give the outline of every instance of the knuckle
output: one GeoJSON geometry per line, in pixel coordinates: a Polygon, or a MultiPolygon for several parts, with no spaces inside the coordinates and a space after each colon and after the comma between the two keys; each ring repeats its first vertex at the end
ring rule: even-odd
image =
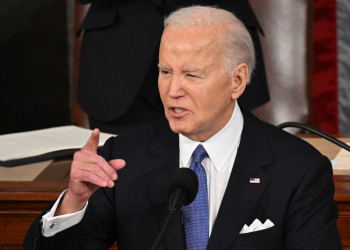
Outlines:
{"type": "Polygon", "coordinates": [[[104,158],[100,156],[97,156],[96,158],[96,162],[98,165],[102,165],[104,162],[104,158]]]}
{"type": "Polygon", "coordinates": [[[96,184],[96,176],[93,174],[86,172],[85,172],[80,176],[80,180],[84,182],[86,186],[88,183],[95,184],[96,184]]]}
{"type": "Polygon", "coordinates": [[[73,158],[74,159],[79,159],[81,155],[81,153],[82,152],[78,151],[74,153],[73,158]]]}
{"type": "Polygon", "coordinates": [[[79,179],[82,174],[80,170],[79,172],[79,169],[75,168],[72,168],[70,172],[70,179],[79,179]]]}
{"type": "Polygon", "coordinates": [[[96,173],[100,171],[100,167],[99,166],[95,164],[91,164],[90,167],[90,171],[94,173],[96,173]]]}
{"type": "Polygon", "coordinates": [[[111,167],[109,167],[107,171],[110,176],[111,176],[115,173],[117,172],[111,167]]]}
{"type": "Polygon", "coordinates": [[[70,175],[71,176],[75,176],[76,175],[76,171],[75,168],[71,168],[70,175]]]}
{"type": "Polygon", "coordinates": [[[70,175],[70,181],[73,181],[75,183],[79,182],[79,178],[75,172],[71,172],[70,175]]]}
{"type": "Polygon", "coordinates": [[[81,169],[81,162],[80,162],[76,160],[74,160],[71,164],[71,172],[76,172],[77,169],[81,169]]]}
{"type": "Polygon", "coordinates": [[[84,172],[81,173],[79,177],[79,179],[83,180],[84,181],[90,182],[89,179],[89,174],[84,171],[84,172]]]}

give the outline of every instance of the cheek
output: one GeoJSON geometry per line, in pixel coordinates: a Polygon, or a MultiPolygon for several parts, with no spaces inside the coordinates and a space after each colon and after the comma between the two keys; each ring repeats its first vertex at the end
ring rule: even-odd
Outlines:
{"type": "Polygon", "coordinates": [[[201,95],[201,108],[203,115],[208,116],[214,116],[218,113],[220,113],[224,110],[227,109],[231,102],[232,101],[231,96],[229,89],[225,88],[225,89],[218,90],[220,89],[212,89],[206,93],[201,95]]]}
{"type": "Polygon", "coordinates": [[[211,110],[211,109],[215,109],[219,103],[223,101],[223,99],[227,98],[226,96],[222,95],[222,92],[215,88],[209,88],[204,91],[202,90],[199,94],[198,92],[197,98],[203,107],[204,108],[211,110]]]}
{"type": "Polygon", "coordinates": [[[159,76],[158,84],[158,88],[160,96],[163,102],[163,100],[165,100],[166,93],[167,93],[166,85],[164,81],[165,80],[160,79],[160,78],[159,76]]]}

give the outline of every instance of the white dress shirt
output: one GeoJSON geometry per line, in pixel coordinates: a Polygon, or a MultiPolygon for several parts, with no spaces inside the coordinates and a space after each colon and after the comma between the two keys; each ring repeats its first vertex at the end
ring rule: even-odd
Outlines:
{"type": "Polygon", "coordinates": [[[235,109],[231,118],[224,128],[206,141],[204,142],[193,141],[186,137],[180,134],[179,136],[180,158],[180,167],[185,167],[189,168],[192,161],[192,153],[199,144],[202,144],[209,156],[202,161],[202,164],[206,172],[208,188],[209,228],[209,235],[210,235],[220,207],[229,179],[236,156],[241,134],[243,127],[243,117],[240,109],[236,102],[235,109]]]}
{"type": "Polygon", "coordinates": [[[54,215],[61,200],[63,196],[67,191],[68,189],[63,191],[49,212],[43,216],[41,221],[42,223],[42,235],[46,237],[54,236],[55,234],[68,228],[80,222],[82,219],[84,215],[88,202],[82,210],[74,213],[61,215],[59,216],[54,216],[54,215]]]}
{"type": "MultiPolygon", "coordinates": [[[[219,210],[227,185],[236,156],[237,151],[243,126],[243,117],[240,109],[236,102],[235,108],[231,118],[224,128],[206,141],[202,142],[193,141],[179,133],[180,162],[179,160],[180,167],[189,167],[192,161],[192,153],[199,143],[203,145],[209,157],[205,158],[202,163],[207,175],[209,211],[209,234],[210,234],[219,210]]],[[[84,215],[87,205],[80,211],[75,213],[57,216],[54,216],[58,205],[63,195],[68,190],[65,190],[60,196],[52,208],[42,219],[42,235],[46,237],[52,236],[59,232],[64,230],[80,222],[84,215]]]]}

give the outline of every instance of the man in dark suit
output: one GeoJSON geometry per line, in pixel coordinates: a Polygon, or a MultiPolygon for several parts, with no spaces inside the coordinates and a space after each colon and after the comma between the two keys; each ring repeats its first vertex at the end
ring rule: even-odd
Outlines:
{"type": "Polygon", "coordinates": [[[119,249],[150,249],[159,232],[168,212],[168,202],[165,192],[166,181],[171,172],[180,167],[193,167],[198,147],[205,157],[195,164],[203,170],[207,180],[200,179],[199,192],[194,202],[177,214],[160,249],[178,250],[207,249],[213,250],[238,249],[252,250],[291,249],[342,249],[337,227],[338,209],[333,199],[334,189],[331,164],[328,159],[304,141],[259,120],[247,110],[237,104],[237,99],[243,92],[250,77],[250,69],[254,68],[254,48],[248,32],[240,21],[227,11],[206,7],[192,7],[178,10],[166,19],[159,52],[159,89],[164,107],[166,118],[143,126],[108,140],[104,146],[101,156],[97,155],[99,130],[94,130],[88,142],[74,157],[71,170],[69,189],[33,223],[27,234],[23,249],[53,249],[108,249],[116,239],[119,249]],[[190,230],[189,223],[202,215],[205,220],[190,230]],[[198,199],[208,199],[199,206],[194,205],[198,199]],[[187,213],[190,206],[196,214],[187,213]],[[189,244],[193,239],[200,239],[193,245],[189,244]]]}
{"type": "Polygon", "coordinates": [[[195,4],[206,5],[216,5],[234,13],[246,26],[251,34],[256,51],[257,60],[256,69],[251,82],[239,101],[248,109],[252,109],[266,103],[269,99],[263,59],[258,34],[259,24],[247,0],[127,0],[77,0],[82,3],[91,3],[90,8],[80,28],[84,33],[81,50],[77,96],[80,106],[88,115],[90,128],[98,128],[103,132],[118,134],[136,126],[164,117],[164,112],[157,87],[158,71],[157,67],[159,44],[163,28],[163,17],[178,8],[195,4]]]}

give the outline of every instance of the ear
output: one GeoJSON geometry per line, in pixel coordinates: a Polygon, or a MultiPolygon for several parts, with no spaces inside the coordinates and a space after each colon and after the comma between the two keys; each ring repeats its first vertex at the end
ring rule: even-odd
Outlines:
{"type": "Polygon", "coordinates": [[[247,64],[243,63],[242,63],[238,65],[233,69],[233,76],[232,83],[233,85],[231,98],[236,100],[241,96],[245,89],[247,84],[248,74],[248,68],[247,64]]]}

